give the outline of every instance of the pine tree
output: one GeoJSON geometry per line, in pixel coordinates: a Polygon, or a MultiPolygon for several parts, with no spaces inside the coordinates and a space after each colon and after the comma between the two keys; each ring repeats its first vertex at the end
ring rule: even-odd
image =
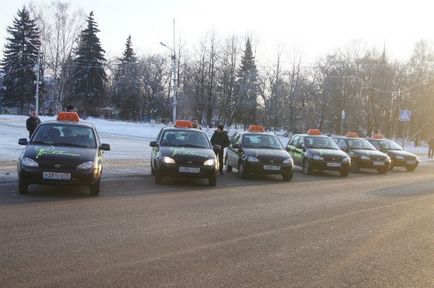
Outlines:
{"type": "Polygon", "coordinates": [[[36,24],[35,20],[31,19],[27,9],[24,7],[20,10],[18,10],[17,17],[14,18],[13,25],[6,29],[10,36],[6,38],[7,42],[5,46],[4,54],[4,58],[1,63],[4,74],[3,84],[6,88],[3,94],[3,103],[6,105],[18,105],[21,113],[25,112],[23,107],[29,107],[35,105],[35,81],[36,79],[35,68],[38,62],[38,52],[40,45],[40,32],[36,24]]]}
{"type": "Polygon", "coordinates": [[[237,107],[236,120],[243,122],[245,127],[256,122],[257,103],[258,87],[258,71],[255,62],[250,39],[248,38],[246,42],[244,53],[241,59],[241,64],[237,72],[237,77],[235,89],[235,104],[237,107]]]}
{"type": "Polygon", "coordinates": [[[122,119],[136,120],[140,120],[141,116],[140,110],[143,105],[140,100],[140,83],[137,60],[132,45],[131,36],[128,36],[124,52],[119,64],[118,64],[114,81],[114,89],[115,93],[113,101],[120,109],[120,115],[122,119]]]}
{"type": "Polygon", "coordinates": [[[73,80],[72,95],[65,97],[65,101],[77,107],[80,113],[85,116],[90,115],[95,116],[99,116],[99,109],[104,102],[105,90],[105,83],[108,79],[104,69],[105,60],[104,55],[105,51],[102,49],[99,38],[96,34],[100,32],[94,19],[93,11],[87,18],[87,27],[81,33],[78,46],[76,50],[75,57],[73,61],[73,67],[72,78],[73,80]]]}

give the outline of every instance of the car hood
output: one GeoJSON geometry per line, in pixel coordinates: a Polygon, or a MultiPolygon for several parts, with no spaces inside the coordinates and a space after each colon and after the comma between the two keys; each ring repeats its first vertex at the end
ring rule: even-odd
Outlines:
{"type": "Polygon", "coordinates": [[[336,149],[319,149],[309,148],[308,151],[311,155],[319,155],[323,157],[325,156],[329,158],[342,158],[347,157],[347,154],[344,152],[340,150],[336,149]]]}
{"type": "Polygon", "coordinates": [[[213,159],[216,157],[215,154],[212,149],[193,148],[187,147],[160,147],[160,156],[167,156],[172,158],[177,161],[190,160],[202,160],[213,159]]]}
{"type": "Polygon", "coordinates": [[[406,158],[414,158],[418,157],[414,154],[403,150],[389,150],[388,149],[387,154],[392,157],[398,156],[402,156],[406,158]]]}
{"type": "Polygon", "coordinates": [[[97,149],[93,148],[70,147],[66,146],[35,145],[28,145],[25,150],[23,154],[24,157],[28,157],[38,162],[40,166],[51,166],[55,164],[62,164],[63,167],[75,168],[78,165],[84,162],[91,161],[95,161],[96,153],[97,149]]]}
{"type": "Polygon", "coordinates": [[[356,149],[352,149],[354,150],[350,150],[349,155],[354,154],[360,156],[364,155],[370,157],[374,157],[383,158],[388,156],[384,153],[377,150],[370,150],[356,149]]]}
{"type": "Polygon", "coordinates": [[[290,154],[285,150],[283,149],[262,149],[264,148],[259,149],[251,148],[246,148],[248,149],[243,149],[244,153],[245,153],[246,157],[251,156],[255,157],[261,161],[272,160],[280,160],[282,161],[286,159],[291,158],[290,154]]]}

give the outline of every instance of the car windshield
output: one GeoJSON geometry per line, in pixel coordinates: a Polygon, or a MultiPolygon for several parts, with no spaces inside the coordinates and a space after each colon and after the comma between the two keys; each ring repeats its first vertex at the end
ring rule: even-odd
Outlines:
{"type": "Polygon", "coordinates": [[[245,148],[267,149],[283,149],[283,147],[281,143],[277,138],[277,137],[273,135],[261,134],[247,134],[243,136],[242,143],[242,147],[245,148]]]}
{"type": "Polygon", "coordinates": [[[333,149],[337,150],[339,149],[337,145],[331,138],[323,137],[305,137],[305,144],[306,148],[327,149],[333,149]]]}
{"type": "Polygon", "coordinates": [[[163,146],[189,147],[196,148],[210,149],[211,147],[210,143],[207,137],[204,133],[196,131],[180,130],[169,130],[164,132],[162,136],[160,145],[163,146]]]}
{"type": "Polygon", "coordinates": [[[391,140],[379,140],[380,146],[388,150],[402,150],[402,147],[398,144],[395,142],[391,140]]]}
{"type": "Polygon", "coordinates": [[[31,143],[38,144],[60,146],[67,146],[89,148],[96,148],[96,138],[93,129],[89,127],[81,126],[77,125],[59,124],[42,124],[37,130],[35,134],[32,138],[31,143]]]}
{"type": "Polygon", "coordinates": [[[347,142],[350,149],[354,149],[369,150],[376,150],[374,146],[368,141],[365,139],[348,139],[347,142]]]}

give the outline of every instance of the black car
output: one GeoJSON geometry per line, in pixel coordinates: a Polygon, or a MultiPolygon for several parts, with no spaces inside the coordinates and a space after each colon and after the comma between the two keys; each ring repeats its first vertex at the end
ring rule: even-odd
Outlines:
{"type": "Polygon", "coordinates": [[[331,170],[338,171],[341,176],[345,177],[349,174],[351,162],[350,157],[345,152],[341,151],[334,141],[329,136],[322,135],[296,134],[291,137],[286,148],[293,158],[295,165],[302,167],[304,175],[311,174],[312,170],[316,170],[320,171],[327,170],[331,170]]]}
{"type": "Polygon", "coordinates": [[[100,190],[100,181],[103,169],[103,150],[110,150],[110,145],[101,143],[97,132],[93,124],[79,120],[69,121],[58,120],[44,122],[40,124],[28,142],[26,138],[19,139],[19,145],[27,145],[20,157],[17,165],[19,180],[19,193],[24,194],[28,192],[28,186],[32,184],[78,186],[89,186],[91,195],[95,196],[99,194],[100,190]]]}
{"type": "Polygon", "coordinates": [[[225,163],[227,172],[231,172],[233,168],[238,169],[238,173],[241,178],[246,178],[248,174],[280,174],[285,181],[290,181],[293,176],[293,162],[292,158],[284,148],[279,139],[274,135],[261,132],[238,132],[233,138],[227,150],[225,163]]]}
{"type": "Polygon", "coordinates": [[[216,185],[218,170],[218,162],[213,149],[218,149],[218,147],[213,147],[205,133],[199,129],[191,128],[185,128],[175,125],[175,127],[171,127],[163,128],[159,133],[156,140],[149,143],[152,148],[151,161],[151,172],[155,177],[155,183],[160,184],[164,176],[173,176],[199,178],[207,178],[211,187],[216,185]]]}
{"type": "Polygon", "coordinates": [[[379,150],[385,153],[390,157],[391,161],[390,170],[391,170],[395,167],[404,167],[408,171],[414,171],[418,167],[419,163],[419,158],[417,155],[410,153],[406,151],[398,144],[392,140],[388,139],[368,139],[369,142],[379,150]]]}
{"type": "Polygon", "coordinates": [[[391,162],[390,157],[386,154],[382,152],[377,150],[368,140],[361,138],[356,137],[338,136],[332,136],[333,140],[336,142],[340,149],[346,152],[351,158],[351,170],[355,172],[359,171],[361,167],[362,168],[376,169],[378,173],[383,174],[387,173],[391,162]]]}

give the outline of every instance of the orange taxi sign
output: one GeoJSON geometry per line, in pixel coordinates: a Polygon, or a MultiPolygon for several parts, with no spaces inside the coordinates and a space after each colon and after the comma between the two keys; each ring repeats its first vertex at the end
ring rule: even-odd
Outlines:
{"type": "Polygon", "coordinates": [[[59,114],[57,116],[57,120],[60,121],[69,121],[78,122],[80,120],[79,115],[75,112],[59,112],[59,114]]]}
{"type": "Polygon", "coordinates": [[[379,133],[375,134],[371,137],[376,140],[384,139],[383,135],[379,134],[379,133]]]}
{"type": "Polygon", "coordinates": [[[356,132],[352,131],[350,131],[344,136],[354,138],[358,138],[359,136],[356,132]]]}
{"type": "Polygon", "coordinates": [[[265,132],[265,130],[263,126],[261,125],[250,125],[248,131],[251,132],[265,132]]]}
{"type": "Polygon", "coordinates": [[[179,128],[192,128],[193,126],[191,122],[192,121],[186,120],[176,120],[175,123],[174,127],[179,128]]]}
{"type": "Polygon", "coordinates": [[[321,131],[318,129],[314,129],[312,128],[308,130],[307,133],[309,135],[321,135],[321,131]]]}

